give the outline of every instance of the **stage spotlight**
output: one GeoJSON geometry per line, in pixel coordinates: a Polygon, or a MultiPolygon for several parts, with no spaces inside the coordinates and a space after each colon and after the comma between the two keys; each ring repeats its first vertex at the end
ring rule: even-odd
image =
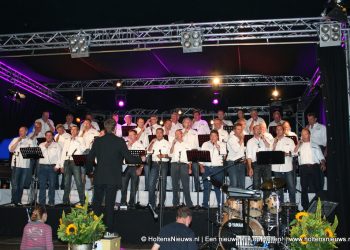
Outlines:
{"type": "Polygon", "coordinates": [[[190,30],[183,31],[181,34],[181,43],[183,47],[183,53],[202,52],[202,40],[203,42],[201,30],[197,29],[188,29],[190,30]]]}
{"type": "Polygon", "coordinates": [[[213,125],[214,124],[214,120],[210,120],[210,124],[213,125]]]}
{"type": "Polygon", "coordinates": [[[215,86],[217,86],[221,84],[221,79],[218,77],[214,77],[212,81],[212,84],[215,86]]]}
{"type": "Polygon", "coordinates": [[[116,82],[116,87],[118,88],[122,87],[122,83],[119,81],[116,82]]]}
{"type": "Polygon", "coordinates": [[[180,115],[182,114],[182,111],[180,110],[179,109],[177,113],[180,115]]]}
{"type": "Polygon", "coordinates": [[[89,57],[89,53],[90,37],[89,35],[85,35],[79,34],[69,38],[69,49],[71,53],[71,57],[74,58],[89,57]]]}
{"type": "Polygon", "coordinates": [[[341,44],[341,28],[340,23],[336,22],[331,22],[333,23],[321,24],[319,30],[319,35],[320,47],[340,46],[341,44]]]}
{"type": "Polygon", "coordinates": [[[76,99],[77,101],[81,101],[82,100],[82,96],[78,95],[77,94],[76,99]]]}
{"type": "Polygon", "coordinates": [[[119,108],[120,107],[124,107],[125,106],[125,102],[123,100],[119,100],[118,103],[119,108]]]}
{"type": "Polygon", "coordinates": [[[124,94],[116,94],[115,97],[116,106],[120,108],[124,108],[125,107],[127,102],[126,97],[126,95],[124,94]]]}
{"type": "Polygon", "coordinates": [[[77,124],[80,124],[81,120],[80,117],[78,117],[75,119],[77,124]]]}
{"type": "Polygon", "coordinates": [[[164,124],[163,120],[160,120],[159,124],[162,125],[164,124]]]}
{"type": "Polygon", "coordinates": [[[218,105],[219,103],[219,99],[215,98],[212,100],[212,104],[214,105],[218,105]]]}
{"type": "Polygon", "coordinates": [[[272,93],[273,98],[274,97],[278,97],[279,95],[279,91],[275,88],[272,93]]]}

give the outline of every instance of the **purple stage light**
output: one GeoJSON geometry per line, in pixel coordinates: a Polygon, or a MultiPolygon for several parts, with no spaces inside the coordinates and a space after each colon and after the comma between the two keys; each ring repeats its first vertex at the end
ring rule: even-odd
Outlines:
{"type": "Polygon", "coordinates": [[[120,107],[124,107],[125,106],[125,102],[123,100],[119,100],[118,103],[119,108],[120,107]]]}
{"type": "Polygon", "coordinates": [[[214,98],[212,102],[212,104],[217,105],[219,104],[219,100],[216,98],[214,98]]]}

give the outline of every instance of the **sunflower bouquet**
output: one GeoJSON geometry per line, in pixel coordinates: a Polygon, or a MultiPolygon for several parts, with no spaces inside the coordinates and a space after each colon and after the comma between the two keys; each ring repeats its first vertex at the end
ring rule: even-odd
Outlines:
{"type": "Polygon", "coordinates": [[[57,234],[59,239],[72,245],[91,244],[98,240],[102,238],[105,231],[105,226],[102,221],[103,215],[99,216],[95,215],[93,211],[89,212],[88,207],[88,201],[87,199],[84,206],[77,206],[71,209],[71,212],[67,214],[63,211],[59,223],[60,223],[57,234]]]}
{"type": "Polygon", "coordinates": [[[317,205],[316,213],[301,212],[297,213],[294,220],[291,223],[291,240],[290,238],[291,245],[291,249],[303,250],[306,249],[325,250],[337,248],[336,246],[336,242],[332,240],[336,237],[335,231],[338,224],[338,220],[336,216],[335,216],[333,224],[328,222],[324,216],[323,218],[321,212],[322,204],[319,198],[317,205]]]}

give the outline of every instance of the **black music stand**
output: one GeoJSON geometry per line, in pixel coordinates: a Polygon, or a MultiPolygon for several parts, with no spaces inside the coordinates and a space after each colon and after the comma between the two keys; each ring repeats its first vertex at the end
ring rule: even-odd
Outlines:
{"type": "Polygon", "coordinates": [[[20,151],[24,159],[33,159],[34,161],[34,169],[32,178],[33,180],[30,186],[30,197],[33,197],[33,201],[31,201],[29,205],[32,205],[31,203],[33,202],[34,203],[33,205],[36,206],[37,204],[38,183],[38,166],[37,168],[38,159],[43,158],[44,158],[42,151],[40,147],[27,147],[23,148],[20,148],[20,151]]]}
{"type": "MultiPolygon", "coordinates": [[[[137,157],[145,156],[146,154],[146,150],[129,150],[129,153],[133,156],[139,156],[137,157]]],[[[138,201],[139,197],[139,186],[138,183],[136,187],[137,189],[136,191],[138,195],[137,197],[137,201],[135,205],[136,207],[137,208],[143,208],[141,209],[146,208],[141,205],[140,204],[139,199],[138,201]]],[[[128,164],[127,160],[126,162],[125,160],[126,164],[128,164]]],[[[140,164],[136,164],[134,165],[138,165],[140,164]]]]}
{"type": "Polygon", "coordinates": [[[202,146],[204,142],[206,142],[210,140],[210,136],[209,134],[205,134],[203,135],[198,135],[198,137],[199,147],[200,147],[202,146]]]}
{"type": "MultiPolygon", "coordinates": [[[[156,136],[157,135],[148,135],[149,144],[154,138],[155,140],[156,136]]],[[[168,139],[168,135],[163,135],[164,139],[168,141],[170,141],[168,139]]]]}
{"type": "Polygon", "coordinates": [[[284,164],[285,162],[285,152],[281,151],[259,151],[261,152],[257,152],[256,157],[257,155],[257,164],[259,165],[263,165],[280,164],[284,164]]]}
{"type": "Polygon", "coordinates": [[[229,135],[231,131],[232,133],[233,129],[234,126],[225,126],[227,125],[223,126],[223,129],[227,131],[228,133],[229,135]]]}
{"type": "Polygon", "coordinates": [[[122,130],[122,137],[126,137],[128,136],[128,132],[131,130],[135,129],[137,126],[121,126],[122,130]]]}
{"type": "Polygon", "coordinates": [[[255,136],[253,135],[244,135],[244,146],[247,146],[247,142],[252,138],[255,136]]]}

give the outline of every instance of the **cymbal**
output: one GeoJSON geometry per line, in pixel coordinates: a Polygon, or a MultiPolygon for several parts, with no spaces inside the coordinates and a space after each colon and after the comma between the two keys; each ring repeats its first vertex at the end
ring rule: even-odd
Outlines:
{"type": "Polygon", "coordinates": [[[284,187],[285,186],[285,182],[284,179],[280,178],[274,178],[273,180],[269,180],[262,183],[261,188],[263,190],[276,190],[284,187]]]}

